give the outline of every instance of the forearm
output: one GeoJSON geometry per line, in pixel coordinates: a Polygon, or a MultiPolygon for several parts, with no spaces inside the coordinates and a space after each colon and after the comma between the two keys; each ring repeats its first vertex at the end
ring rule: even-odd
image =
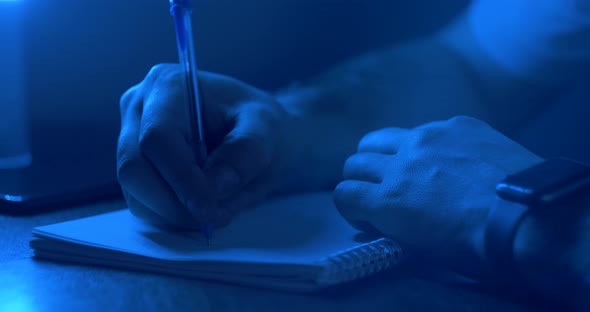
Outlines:
{"type": "Polygon", "coordinates": [[[288,136],[293,145],[301,145],[294,168],[306,168],[305,172],[296,169],[294,180],[283,188],[289,190],[303,186],[307,189],[332,188],[341,178],[341,171],[345,159],[354,152],[359,139],[369,131],[391,126],[400,127],[413,127],[429,121],[449,118],[456,115],[469,115],[487,120],[490,114],[482,102],[464,63],[435,37],[365,55],[337,67],[313,79],[278,93],[277,98],[289,112],[298,117],[298,123],[288,136]]]}
{"type": "MultiPolygon", "coordinates": [[[[551,97],[559,95],[563,85],[540,83],[520,77],[498,63],[474,36],[470,15],[466,14],[447,27],[427,38],[374,52],[349,61],[297,86],[281,92],[277,96],[287,110],[298,116],[301,122],[292,133],[290,139],[295,143],[306,142],[307,149],[300,159],[306,159],[305,167],[313,171],[306,179],[312,178],[318,183],[311,188],[329,188],[340,178],[339,173],[344,160],[352,152],[359,138],[368,131],[389,126],[404,127],[413,127],[426,122],[448,118],[457,115],[467,115],[484,120],[500,131],[509,135],[516,131],[528,120],[552,101],[551,97]]],[[[286,186],[287,191],[295,185],[286,186]]]]}
{"type": "Polygon", "coordinates": [[[488,106],[493,107],[493,119],[499,122],[494,126],[508,134],[525,126],[522,122],[533,119],[535,114],[548,105],[554,105],[561,96],[577,83],[583,83],[590,70],[590,0],[577,0],[567,3],[557,0],[543,1],[521,0],[476,0],[456,22],[443,30],[440,37],[467,62],[472,69],[483,98],[488,101],[488,106]]]}
{"type": "Polygon", "coordinates": [[[590,0],[572,0],[567,2],[556,0],[475,0],[464,17],[470,31],[470,36],[477,41],[478,45],[492,61],[516,78],[549,86],[566,85],[577,79],[585,79],[590,69],[590,0]]]}
{"type": "Polygon", "coordinates": [[[542,84],[524,79],[511,73],[493,60],[481,47],[468,24],[467,17],[463,16],[440,33],[439,37],[466,65],[472,78],[472,82],[476,87],[482,101],[481,105],[485,107],[488,113],[486,122],[490,123],[493,127],[510,136],[524,125],[536,114],[555,101],[555,97],[562,93],[563,85],[542,84]]]}

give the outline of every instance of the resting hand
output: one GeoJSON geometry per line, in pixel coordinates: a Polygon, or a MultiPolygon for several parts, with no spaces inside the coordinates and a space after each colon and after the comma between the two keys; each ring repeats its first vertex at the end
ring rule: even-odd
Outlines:
{"type": "Polygon", "coordinates": [[[499,133],[483,122],[467,117],[457,117],[446,121],[435,122],[413,129],[389,128],[370,133],[360,141],[357,152],[346,161],[343,172],[344,180],[336,187],[334,195],[336,205],[343,216],[353,225],[362,230],[377,231],[398,241],[414,251],[436,257],[444,261],[463,252],[472,252],[473,240],[481,230],[489,209],[495,199],[495,185],[507,174],[513,173],[537,163],[542,159],[499,133]]]}

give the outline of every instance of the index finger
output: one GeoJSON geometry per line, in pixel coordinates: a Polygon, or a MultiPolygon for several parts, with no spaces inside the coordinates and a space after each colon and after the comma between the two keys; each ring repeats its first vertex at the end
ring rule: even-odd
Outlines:
{"type": "Polygon", "coordinates": [[[406,139],[411,130],[407,129],[390,127],[374,131],[367,134],[360,141],[357,148],[358,152],[371,153],[396,154],[403,143],[406,139]]]}
{"type": "Polygon", "coordinates": [[[167,89],[156,86],[145,102],[141,123],[140,146],[143,153],[173,190],[182,204],[192,213],[197,220],[215,224],[224,222],[220,220],[228,217],[221,211],[217,211],[215,202],[212,197],[204,175],[196,160],[196,156],[187,139],[187,130],[185,110],[181,108],[184,104],[184,98],[178,89],[167,89]]]}

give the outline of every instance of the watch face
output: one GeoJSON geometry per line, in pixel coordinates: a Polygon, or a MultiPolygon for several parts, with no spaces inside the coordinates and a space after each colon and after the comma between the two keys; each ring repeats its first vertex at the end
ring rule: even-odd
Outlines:
{"type": "Polygon", "coordinates": [[[590,166],[573,161],[560,158],[555,158],[546,161],[516,174],[507,176],[504,180],[497,185],[496,190],[498,195],[504,199],[529,205],[534,204],[547,204],[566,197],[574,193],[585,190],[590,192],[590,166]]]}

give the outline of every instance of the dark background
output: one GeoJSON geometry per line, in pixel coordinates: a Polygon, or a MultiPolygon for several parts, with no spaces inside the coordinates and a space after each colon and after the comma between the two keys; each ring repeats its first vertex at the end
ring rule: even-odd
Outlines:
{"type": "MultiPolygon", "coordinates": [[[[312,0],[264,0],[248,1],[226,0],[204,0],[195,2],[194,22],[199,65],[202,69],[232,75],[264,89],[273,90],[294,80],[303,79],[320,71],[326,67],[363,51],[389,44],[413,36],[426,33],[448,20],[467,1],[433,1],[429,0],[399,1],[377,0],[362,1],[312,0]]],[[[152,65],[164,62],[177,62],[177,56],[174,29],[166,0],[136,0],[124,1],[102,0],[24,0],[27,41],[27,75],[29,100],[34,123],[77,123],[90,124],[105,129],[109,136],[118,129],[118,101],[121,94],[130,86],[140,81],[152,65]]]]}
{"type": "MultiPolygon", "coordinates": [[[[103,0],[13,0],[2,7],[19,6],[20,10],[0,10],[0,19],[16,13],[23,23],[25,59],[26,103],[30,117],[33,165],[22,170],[0,170],[0,201],[3,194],[18,195],[42,209],[59,208],[66,204],[65,197],[89,200],[121,192],[116,177],[116,144],[120,126],[119,99],[124,91],[141,80],[154,64],[166,62],[177,62],[175,35],[168,0],[131,0],[125,1],[103,0]]],[[[194,22],[199,68],[234,76],[260,88],[273,91],[295,80],[302,80],[359,53],[391,44],[435,30],[458,14],[467,1],[442,2],[428,0],[408,1],[366,0],[267,0],[247,1],[225,0],[195,0],[194,22]]],[[[34,210],[21,208],[22,203],[0,203],[0,212],[9,207],[12,212],[25,212],[34,210]]]]}
{"type": "MultiPolygon", "coordinates": [[[[73,185],[95,181],[114,181],[116,142],[120,125],[118,104],[120,96],[126,89],[140,81],[154,64],[177,61],[175,36],[167,0],[20,0],[25,36],[25,72],[27,103],[30,115],[33,143],[33,160],[57,159],[56,166],[51,161],[42,163],[43,170],[31,169],[33,173],[21,181],[24,189],[33,184],[39,190],[49,190],[48,185],[63,183],[73,185]]],[[[258,87],[271,91],[297,80],[302,80],[357,54],[429,33],[451,20],[470,1],[400,0],[264,0],[248,1],[226,0],[196,0],[194,22],[199,68],[234,76],[258,87]]],[[[561,100],[563,105],[550,108],[530,122],[515,139],[543,157],[560,155],[590,161],[590,149],[583,138],[590,134],[590,103],[590,90],[584,82],[577,90],[561,100]]],[[[0,171],[1,185],[15,185],[13,176],[3,177],[0,171]]]]}

